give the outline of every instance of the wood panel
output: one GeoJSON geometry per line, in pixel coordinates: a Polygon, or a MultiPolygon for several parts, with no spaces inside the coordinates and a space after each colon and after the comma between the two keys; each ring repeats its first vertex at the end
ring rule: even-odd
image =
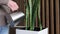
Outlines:
{"type": "MultiPolygon", "coordinates": [[[[49,24],[49,0],[46,0],[46,27],[48,27],[48,29],[50,29],[49,24]]],[[[49,31],[49,32],[50,32],[51,31],[49,31]]]]}
{"type": "Polygon", "coordinates": [[[59,0],[55,0],[55,3],[56,7],[55,5],[56,9],[55,7],[56,11],[56,34],[60,34],[59,31],[60,33],[59,28],[59,24],[60,26],[59,21],[59,0]]]}
{"type": "Polygon", "coordinates": [[[46,27],[49,27],[49,0],[46,0],[46,27]]]}
{"type": "Polygon", "coordinates": [[[41,5],[41,10],[42,16],[41,14],[42,20],[43,28],[45,28],[45,1],[43,0],[41,0],[42,4],[41,3],[42,7],[41,5]]]}
{"type": "Polygon", "coordinates": [[[50,23],[51,29],[51,34],[54,34],[54,0],[50,0],[50,10],[49,8],[50,12],[50,17],[49,15],[50,19],[50,21],[51,25],[50,23]]]}
{"type": "Polygon", "coordinates": [[[59,0],[45,0],[47,1],[42,0],[41,5],[42,5],[41,9],[42,7],[41,13],[42,13],[41,17],[42,15],[42,19],[43,27],[47,28],[46,27],[50,28],[49,29],[49,34],[60,34],[60,22],[59,21],[60,17],[59,19],[60,14],[59,11],[60,7],[59,4],[59,0]],[[46,1],[46,6],[45,4],[46,1]],[[46,15],[46,19],[45,17],[46,15]],[[44,15],[45,15],[45,16],[44,17],[44,15]]]}

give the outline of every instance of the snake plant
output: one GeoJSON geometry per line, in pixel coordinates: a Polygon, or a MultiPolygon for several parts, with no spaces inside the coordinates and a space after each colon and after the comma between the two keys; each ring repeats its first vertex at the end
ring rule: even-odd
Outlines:
{"type": "Polygon", "coordinates": [[[42,30],[42,24],[40,18],[40,0],[28,0],[26,4],[26,28],[27,30],[29,26],[30,28],[30,30],[34,30],[34,26],[35,28],[34,24],[35,25],[37,14],[38,16],[38,21],[40,26],[40,30],[42,30]],[[29,24],[29,25],[28,26],[28,24],[29,24]]]}

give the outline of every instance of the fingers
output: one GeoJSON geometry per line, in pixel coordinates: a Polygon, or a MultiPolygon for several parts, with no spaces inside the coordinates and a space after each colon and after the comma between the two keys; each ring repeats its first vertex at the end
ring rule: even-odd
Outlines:
{"type": "Polygon", "coordinates": [[[17,10],[19,8],[16,2],[12,1],[9,1],[8,5],[11,9],[13,11],[17,10]]]}

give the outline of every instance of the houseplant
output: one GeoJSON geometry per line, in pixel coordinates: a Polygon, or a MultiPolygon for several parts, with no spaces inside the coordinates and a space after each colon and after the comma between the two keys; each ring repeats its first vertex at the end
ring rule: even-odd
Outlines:
{"type": "Polygon", "coordinates": [[[40,18],[40,0],[27,0],[26,7],[26,28],[27,30],[29,26],[30,28],[30,30],[34,30],[34,27],[36,26],[34,26],[36,21],[36,17],[38,17],[38,21],[40,28],[41,31],[42,29],[42,24],[40,18]],[[28,25],[29,24],[31,25],[28,25]]]}
{"type": "Polygon", "coordinates": [[[25,4],[26,8],[26,20],[25,18],[26,22],[25,20],[26,24],[26,27],[25,28],[21,28],[25,30],[17,29],[16,30],[16,34],[18,33],[19,34],[48,34],[48,28],[44,29],[43,30],[42,25],[40,17],[40,0],[27,0],[25,4]],[[38,22],[39,24],[38,23],[39,27],[37,28],[35,27],[36,19],[37,16],[38,18],[38,22]],[[37,30],[38,30],[38,31],[37,32],[37,30]]]}

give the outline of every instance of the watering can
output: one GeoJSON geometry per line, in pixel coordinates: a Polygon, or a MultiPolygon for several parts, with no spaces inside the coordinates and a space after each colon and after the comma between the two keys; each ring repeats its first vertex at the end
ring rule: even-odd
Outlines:
{"type": "MultiPolygon", "coordinates": [[[[16,25],[20,23],[20,21],[23,21],[24,19],[25,14],[22,12],[14,12],[16,13],[9,14],[10,19],[9,22],[10,26],[13,27],[15,26],[13,25],[16,25]]],[[[7,19],[7,21],[8,21],[8,20],[7,19]]]]}
{"type": "Polygon", "coordinates": [[[7,18],[6,21],[10,27],[14,27],[15,24],[17,23],[17,24],[20,23],[20,21],[23,21],[24,20],[24,16],[26,15],[22,12],[21,11],[16,11],[16,12],[10,14],[8,13],[9,10],[7,9],[8,7],[6,5],[2,5],[5,11],[6,11],[6,17],[7,18]],[[7,7],[7,8],[6,7],[7,7]]]}

